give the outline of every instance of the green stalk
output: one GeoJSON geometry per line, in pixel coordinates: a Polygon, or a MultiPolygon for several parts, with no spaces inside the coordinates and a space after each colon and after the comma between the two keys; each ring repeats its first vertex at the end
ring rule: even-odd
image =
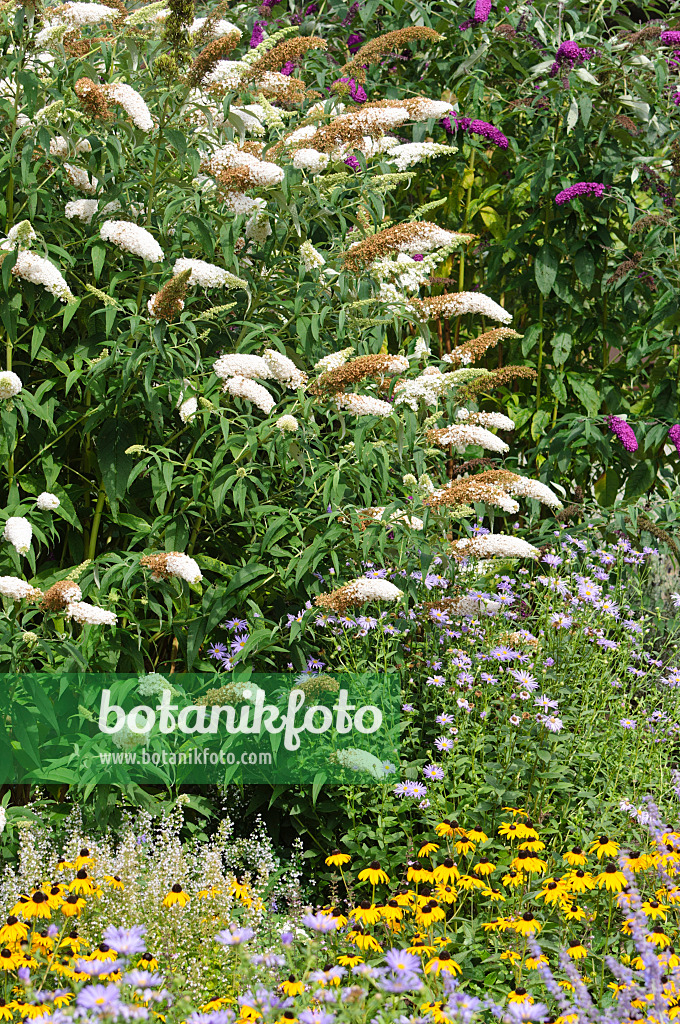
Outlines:
{"type": "Polygon", "coordinates": [[[89,542],[88,557],[92,561],[95,557],[97,536],[106,497],[106,493],[103,482],[100,485],[92,526],[89,542]]]}

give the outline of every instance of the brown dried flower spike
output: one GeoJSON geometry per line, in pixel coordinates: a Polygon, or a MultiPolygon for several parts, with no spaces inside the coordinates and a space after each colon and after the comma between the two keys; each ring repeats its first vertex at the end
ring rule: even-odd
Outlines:
{"type": "Polygon", "coordinates": [[[42,596],[42,606],[45,611],[60,611],[65,609],[69,603],[73,602],[80,601],[82,596],[80,588],[74,581],[66,580],[55,582],[42,596]]]}
{"type": "Polygon", "coordinates": [[[85,110],[92,119],[109,120],[112,116],[108,104],[107,98],[102,87],[89,78],[80,78],[75,84],[74,90],[85,110]]]}
{"type": "Polygon", "coordinates": [[[378,354],[358,357],[331,371],[325,373],[312,385],[308,389],[308,393],[316,395],[327,394],[339,394],[345,391],[347,386],[358,382],[368,377],[377,378],[387,375],[393,375],[395,371],[393,366],[394,356],[378,354]]]}
{"type": "Polygon", "coordinates": [[[353,57],[341,70],[341,75],[352,77],[359,83],[364,83],[366,79],[366,66],[376,63],[382,56],[402,50],[408,43],[419,41],[435,42],[445,38],[432,29],[422,26],[412,26],[407,28],[392,31],[377,37],[365,44],[355,53],[353,57]]]}
{"type": "Polygon", "coordinates": [[[234,33],[214,40],[207,44],[194,60],[187,72],[186,81],[191,88],[196,88],[210,72],[214,69],[216,64],[235,48],[238,42],[239,37],[234,33]]]}

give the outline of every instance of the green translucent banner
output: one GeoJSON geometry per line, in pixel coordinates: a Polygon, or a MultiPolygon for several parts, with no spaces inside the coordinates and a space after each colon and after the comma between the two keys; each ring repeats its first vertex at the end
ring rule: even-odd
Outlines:
{"type": "Polygon", "coordinates": [[[397,675],[355,674],[251,674],[244,670],[219,674],[145,674],[31,673],[0,676],[0,783],[61,783],[83,786],[98,784],[224,784],[228,783],[297,784],[349,783],[371,785],[389,782],[399,759],[401,696],[397,675]]]}

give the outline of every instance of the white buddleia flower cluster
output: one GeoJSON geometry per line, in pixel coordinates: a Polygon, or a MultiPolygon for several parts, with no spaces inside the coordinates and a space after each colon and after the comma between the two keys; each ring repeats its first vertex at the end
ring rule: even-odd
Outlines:
{"type": "Polygon", "coordinates": [[[370,752],[357,748],[349,748],[339,749],[329,756],[346,769],[358,772],[365,772],[375,779],[383,779],[391,773],[391,768],[370,752]]]}
{"type": "Polygon", "coordinates": [[[194,419],[198,410],[198,399],[194,396],[192,396],[182,402],[179,407],[179,416],[183,423],[191,423],[194,419]]]}
{"type": "Polygon", "coordinates": [[[189,284],[195,286],[197,285],[206,289],[217,288],[235,289],[240,288],[248,290],[247,282],[233,274],[218,266],[198,259],[179,258],[175,262],[172,274],[177,275],[187,270],[191,271],[189,284]]]}
{"type": "MultiPolygon", "coordinates": [[[[54,137],[50,141],[49,152],[51,156],[63,159],[67,158],[70,154],[72,143],[63,136],[59,135],[54,137]]],[[[91,152],[91,145],[88,139],[84,138],[78,140],[73,147],[75,154],[79,155],[91,152]]]]}
{"type": "Polygon", "coordinates": [[[272,232],[266,207],[265,200],[256,200],[258,207],[251,215],[245,225],[245,233],[246,237],[261,245],[272,232]]]}
{"type": "Polygon", "coordinates": [[[164,676],[159,673],[147,673],[149,674],[139,676],[137,691],[142,696],[162,696],[164,690],[172,691],[172,687],[170,683],[164,676]]]}
{"type": "Polygon", "coordinates": [[[299,423],[295,416],[287,414],[277,418],[275,425],[282,433],[295,433],[299,428],[299,423]]]}
{"type": "Polygon", "coordinates": [[[110,242],[122,250],[137,256],[151,263],[163,262],[164,254],[160,245],[146,229],[128,221],[106,220],[100,228],[100,235],[103,240],[110,242]]]}
{"type": "Polygon", "coordinates": [[[19,376],[12,371],[0,371],[0,400],[5,400],[10,399],[19,394],[22,389],[23,385],[19,376]]]}
{"type": "MultiPolygon", "coordinates": [[[[89,225],[98,210],[98,201],[95,199],[80,199],[67,202],[64,209],[64,213],[67,219],[76,219],[82,222],[89,225]]],[[[121,207],[118,200],[114,200],[104,206],[101,212],[104,216],[118,211],[121,207]]]]}
{"type": "Polygon", "coordinates": [[[250,402],[260,409],[267,416],[275,406],[275,400],[265,387],[246,377],[238,375],[234,375],[226,380],[223,386],[223,391],[227,392],[234,397],[239,397],[250,402]]]}
{"type": "Polygon", "coordinates": [[[51,294],[65,303],[73,301],[74,297],[60,271],[48,260],[29,251],[24,250],[19,252],[16,262],[12,270],[13,276],[43,287],[51,294]]]}
{"type": "Polygon", "coordinates": [[[218,377],[225,378],[236,376],[251,378],[268,379],[271,375],[268,365],[262,357],[256,355],[240,353],[234,353],[221,356],[214,363],[213,370],[218,377]]]}
{"type": "Polygon", "coordinates": [[[552,508],[563,508],[562,502],[558,496],[546,485],[533,479],[517,476],[511,482],[505,485],[507,492],[516,496],[521,496],[534,499],[552,508]]]}
{"type": "Polygon", "coordinates": [[[116,625],[117,621],[117,617],[115,613],[90,604],[86,602],[73,602],[68,604],[65,611],[66,617],[82,624],[99,625],[116,625]]]}
{"type": "Polygon", "coordinates": [[[437,100],[433,100],[427,97],[415,97],[404,100],[404,106],[408,109],[411,119],[415,121],[423,121],[441,118],[452,110],[451,104],[445,101],[437,100]]]}
{"type": "Polygon", "coordinates": [[[300,247],[300,256],[304,269],[308,272],[314,269],[319,269],[325,265],[325,259],[312,244],[307,239],[300,247]]]}
{"type": "Polygon", "coordinates": [[[220,90],[229,91],[237,91],[241,83],[245,68],[242,62],[238,61],[224,60],[220,60],[208,74],[203,78],[203,85],[207,87],[216,87],[220,90]]]}
{"type": "Polygon", "coordinates": [[[183,579],[192,584],[196,584],[202,580],[202,573],[195,559],[185,554],[174,552],[167,555],[166,560],[166,570],[169,574],[183,579]]]}
{"type": "Polygon", "coordinates": [[[436,406],[440,398],[450,390],[452,374],[443,374],[434,367],[430,367],[417,377],[411,380],[399,381],[395,386],[393,394],[395,407],[404,404],[416,412],[423,405],[428,408],[436,406]]]}
{"type": "Polygon", "coordinates": [[[234,143],[228,143],[213,154],[208,163],[209,172],[217,176],[221,171],[231,168],[242,167],[247,169],[253,183],[261,187],[273,187],[282,183],[284,176],[284,170],[275,163],[261,160],[252,154],[239,149],[234,143]]]}
{"type": "MultiPolygon", "coordinates": [[[[209,38],[212,39],[222,38],[226,36],[235,36],[237,44],[242,35],[241,29],[231,22],[224,19],[218,19],[209,26],[209,38]]],[[[208,20],[206,17],[195,17],[189,29],[189,34],[193,36],[203,31],[205,25],[208,20]]]]}
{"type": "Polygon", "coordinates": [[[420,360],[427,359],[431,352],[430,348],[426,340],[421,337],[416,340],[413,354],[413,358],[420,360]]]}
{"type": "Polygon", "coordinates": [[[482,616],[492,616],[497,614],[501,608],[501,603],[492,600],[477,596],[465,595],[457,600],[453,605],[447,605],[447,612],[452,616],[459,616],[469,618],[474,618],[482,616]]]}
{"type": "Polygon", "coordinates": [[[34,587],[26,581],[16,577],[10,576],[0,576],[0,595],[10,598],[15,601],[23,600],[28,598],[35,599],[42,597],[42,591],[34,587]]]}
{"type": "Polygon", "coordinates": [[[76,0],[69,0],[59,10],[57,18],[70,24],[68,25],[82,27],[92,25],[121,16],[117,8],[94,2],[76,2],[76,0]]]}
{"type": "Polygon", "coordinates": [[[330,158],[327,154],[312,148],[300,148],[295,151],[292,161],[293,165],[296,169],[306,171],[313,175],[321,172],[326,169],[330,158]]]}
{"type": "Polygon", "coordinates": [[[145,132],[151,132],[154,128],[154,123],[149,108],[140,94],[128,84],[120,82],[106,84],[103,89],[108,99],[112,102],[122,107],[136,127],[145,132]]]}
{"type": "Polygon", "coordinates": [[[263,352],[262,358],[267,367],[269,377],[285,384],[290,390],[297,390],[305,385],[307,381],[307,374],[297,368],[295,364],[291,359],[274,349],[270,349],[263,352]]]}
{"type": "Polygon", "coordinates": [[[456,148],[441,144],[428,142],[412,142],[393,146],[386,151],[387,158],[396,164],[397,171],[403,171],[424,161],[434,157],[453,154],[457,152],[456,148]]]}
{"type": "Polygon", "coordinates": [[[232,212],[237,215],[249,215],[255,210],[260,208],[258,201],[248,196],[244,193],[236,192],[227,192],[224,196],[224,202],[226,207],[232,212]]]}
{"type": "Polygon", "coordinates": [[[338,368],[346,363],[350,357],[354,354],[354,350],[351,346],[328,355],[319,360],[313,367],[321,373],[326,373],[338,368]]]}
{"type": "Polygon", "coordinates": [[[457,540],[452,543],[452,550],[457,557],[466,557],[471,556],[480,558],[503,557],[537,558],[540,553],[538,549],[523,539],[502,534],[488,534],[482,536],[457,540]]]}
{"type": "Polygon", "coordinates": [[[66,162],[62,164],[71,185],[78,190],[87,194],[95,194],[100,184],[94,175],[91,180],[86,170],[66,162]]]}
{"type": "Polygon", "coordinates": [[[385,417],[391,415],[393,411],[393,406],[388,402],[367,395],[350,393],[342,393],[334,396],[338,408],[357,416],[370,415],[381,417],[385,417]]]}
{"type": "Polygon", "coordinates": [[[15,550],[20,554],[26,554],[30,550],[33,532],[30,522],[24,517],[18,517],[14,516],[8,518],[5,524],[3,533],[4,539],[14,546],[15,550]]]}
{"type": "Polygon", "coordinates": [[[506,324],[512,320],[512,315],[488,296],[480,292],[459,292],[444,296],[439,296],[434,299],[425,299],[416,311],[422,320],[427,320],[429,316],[429,303],[436,307],[438,316],[453,317],[465,315],[469,313],[481,315],[495,321],[506,324]]]}
{"type": "Polygon", "coordinates": [[[509,445],[490,431],[481,426],[471,425],[453,425],[436,431],[437,445],[452,445],[459,453],[463,453],[468,445],[476,445],[501,454],[509,451],[509,445]]]}
{"type": "Polygon", "coordinates": [[[459,409],[457,413],[457,419],[470,424],[478,424],[484,427],[505,430],[513,430],[515,426],[515,422],[509,417],[497,412],[478,412],[465,409],[459,409]]]}
{"type": "Polygon", "coordinates": [[[39,237],[28,220],[23,220],[9,229],[7,236],[0,244],[0,249],[10,251],[17,249],[22,250],[30,248],[31,244],[39,237]]]}
{"type": "MultiPolygon", "coordinates": [[[[388,522],[404,525],[411,529],[421,531],[424,527],[424,523],[422,519],[408,514],[402,510],[397,510],[389,516],[388,522]]],[[[381,520],[385,511],[386,507],[371,507],[373,508],[361,509],[361,517],[368,517],[377,520],[381,520]]],[[[413,477],[413,484],[418,483],[413,477]]]]}
{"type": "Polygon", "coordinates": [[[37,498],[36,501],[37,508],[42,511],[53,511],[60,506],[60,500],[57,495],[46,491],[40,493],[37,498]]]}

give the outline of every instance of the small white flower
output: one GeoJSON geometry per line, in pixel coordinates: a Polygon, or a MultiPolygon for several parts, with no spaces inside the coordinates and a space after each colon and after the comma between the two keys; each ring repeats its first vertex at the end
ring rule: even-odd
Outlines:
{"type": "Polygon", "coordinates": [[[22,382],[18,375],[11,371],[0,371],[0,399],[10,399],[19,393],[22,389],[22,382]]]}
{"type": "Polygon", "coordinates": [[[309,241],[304,241],[300,247],[300,256],[305,270],[309,271],[313,269],[318,269],[324,266],[326,262],[324,258],[309,241]]]}
{"type": "Polygon", "coordinates": [[[317,174],[325,169],[329,161],[329,155],[311,148],[301,148],[294,153],[292,161],[294,168],[301,170],[305,170],[312,174],[317,174]]]}
{"type": "Polygon", "coordinates": [[[183,423],[191,423],[195,417],[198,407],[198,401],[196,397],[191,397],[182,402],[179,409],[179,416],[183,423]]]}
{"type": "Polygon", "coordinates": [[[166,571],[172,575],[176,576],[194,584],[200,582],[202,578],[202,573],[196,561],[188,555],[181,553],[169,553],[166,559],[166,571]]]}
{"type": "Polygon", "coordinates": [[[10,542],[19,554],[25,554],[30,550],[32,538],[32,527],[28,520],[24,517],[11,517],[6,520],[4,531],[4,539],[10,542]]]}
{"type": "Polygon", "coordinates": [[[43,511],[50,511],[54,510],[60,506],[60,499],[54,494],[50,492],[43,492],[37,497],[36,504],[39,509],[43,511]]]}
{"type": "Polygon", "coordinates": [[[277,419],[275,426],[284,433],[287,432],[293,433],[299,429],[299,424],[297,419],[291,415],[283,415],[277,419]]]}

